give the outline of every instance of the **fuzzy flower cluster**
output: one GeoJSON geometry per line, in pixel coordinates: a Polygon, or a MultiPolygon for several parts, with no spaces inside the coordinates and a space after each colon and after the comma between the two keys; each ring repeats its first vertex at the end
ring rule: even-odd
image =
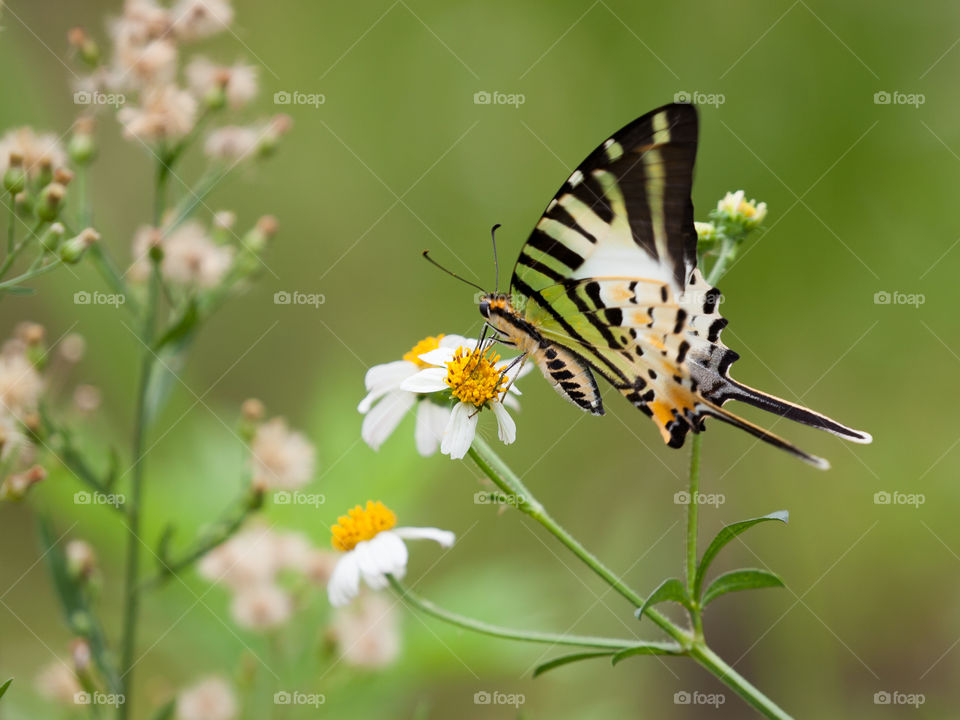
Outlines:
{"type": "MultiPolygon", "coordinates": [[[[715,210],[710,213],[711,219],[716,226],[731,225],[736,226],[744,231],[751,230],[759,226],[765,218],[767,213],[767,206],[765,202],[758,202],[754,200],[747,200],[743,189],[735,192],[727,192],[723,198],[719,201],[715,210]]],[[[699,237],[702,230],[709,232],[707,227],[697,227],[699,237]]]]}
{"type": "Polygon", "coordinates": [[[507,408],[517,409],[520,392],[515,384],[518,377],[532,368],[515,359],[503,360],[487,346],[481,347],[477,340],[455,335],[437,335],[421,340],[399,360],[373,367],[367,372],[365,380],[367,395],[357,408],[365,416],[361,431],[363,439],[377,450],[409,411],[416,406],[417,412],[415,435],[417,449],[424,457],[438,450],[456,460],[465,456],[475,436],[481,410],[490,409],[496,417],[499,437],[506,445],[515,441],[516,425],[507,408]]]}
{"type": "MultiPolygon", "coordinates": [[[[236,110],[246,107],[258,94],[258,68],[241,62],[222,64],[198,53],[184,62],[185,51],[191,43],[229,30],[235,14],[229,0],[179,0],[169,7],[154,0],[125,0],[122,13],[108,24],[109,53],[102,52],[99,44],[82,28],[74,28],[69,35],[70,44],[89,71],[75,83],[76,97],[95,106],[115,107],[126,137],[166,148],[190,135],[213,113],[225,108],[236,110]],[[185,85],[178,83],[182,63],[185,85]]],[[[290,118],[278,116],[274,121],[262,122],[246,127],[229,126],[213,132],[207,146],[208,155],[216,159],[240,160],[256,151],[264,155],[271,153],[279,138],[290,126],[290,118]]]]}
{"type": "Polygon", "coordinates": [[[232,592],[230,611],[235,622],[243,627],[255,630],[266,630],[284,625],[291,617],[295,608],[295,594],[282,582],[284,574],[291,574],[325,585],[331,573],[335,556],[330,551],[315,549],[303,534],[291,532],[276,532],[260,525],[254,525],[243,530],[205,555],[199,563],[198,570],[201,576],[212,582],[223,585],[232,592]]]}
{"type": "Polygon", "coordinates": [[[250,445],[251,450],[252,480],[253,487],[261,492],[280,490],[295,490],[303,487],[313,479],[316,467],[316,452],[314,447],[302,433],[290,429],[284,419],[279,417],[260,423],[259,418],[263,408],[256,401],[246,401],[244,408],[245,415],[255,425],[250,445]]]}

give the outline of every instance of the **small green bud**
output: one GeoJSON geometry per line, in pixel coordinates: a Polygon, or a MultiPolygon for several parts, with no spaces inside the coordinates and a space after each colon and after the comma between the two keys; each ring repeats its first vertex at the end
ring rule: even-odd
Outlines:
{"type": "Polygon", "coordinates": [[[65,233],[65,228],[61,223],[55,222],[50,225],[42,234],[40,238],[40,245],[46,251],[51,253],[56,251],[64,237],[65,233]]]}
{"type": "Polygon", "coordinates": [[[67,147],[69,158],[79,166],[86,166],[96,157],[97,149],[93,135],[94,127],[93,117],[88,116],[80,116],[74,124],[73,133],[67,147]]]}
{"type": "Polygon", "coordinates": [[[88,248],[100,240],[100,235],[93,228],[87,228],[75,237],[61,244],[59,251],[59,257],[64,263],[73,264],[78,263],[88,248]]]}
{"type": "Polygon", "coordinates": [[[100,62],[101,54],[98,44],[87,34],[84,28],[80,27],[73,27],[68,32],[68,40],[71,46],[75,48],[80,58],[88,65],[94,68],[98,66],[100,62]]]}
{"type": "Polygon", "coordinates": [[[51,182],[41,190],[34,209],[35,216],[41,220],[47,222],[51,222],[57,218],[62,208],[63,202],[66,195],[66,188],[63,184],[56,182],[51,182]]]}
{"type": "Polygon", "coordinates": [[[277,219],[273,216],[268,215],[260,217],[255,226],[243,237],[243,246],[251,252],[258,254],[262,252],[265,248],[268,240],[276,234],[278,227],[277,219]]]}
{"type": "Polygon", "coordinates": [[[9,165],[3,177],[3,184],[5,189],[10,193],[14,195],[23,191],[26,187],[26,181],[27,177],[26,172],[23,166],[23,156],[17,152],[11,152],[9,156],[9,165]]]}

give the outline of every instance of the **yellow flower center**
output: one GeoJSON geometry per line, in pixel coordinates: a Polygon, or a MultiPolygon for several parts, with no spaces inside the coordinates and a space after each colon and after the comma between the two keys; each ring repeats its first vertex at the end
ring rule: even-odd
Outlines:
{"type": "Polygon", "coordinates": [[[396,524],[396,515],[380,501],[368,501],[365,509],[359,505],[348,511],[347,515],[339,517],[337,523],[332,528],[332,544],[335,549],[342,551],[350,551],[360,542],[370,540],[381,532],[393,528],[396,524]]]}
{"type": "Polygon", "coordinates": [[[482,352],[459,347],[455,353],[453,360],[447,363],[447,374],[444,381],[450,387],[453,396],[463,402],[472,404],[479,408],[489,401],[497,399],[506,391],[509,382],[501,370],[494,367],[501,357],[491,350],[482,352]]]}
{"type": "Polygon", "coordinates": [[[430,367],[420,359],[420,355],[435,349],[439,348],[439,341],[444,337],[444,333],[436,336],[429,336],[419,341],[413,348],[403,355],[403,360],[413,363],[421,368],[430,367]]]}
{"type": "Polygon", "coordinates": [[[737,209],[738,212],[748,219],[752,219],[757,213],[757,208],[754,204],[747,201],[742,201],[737,209]]]}

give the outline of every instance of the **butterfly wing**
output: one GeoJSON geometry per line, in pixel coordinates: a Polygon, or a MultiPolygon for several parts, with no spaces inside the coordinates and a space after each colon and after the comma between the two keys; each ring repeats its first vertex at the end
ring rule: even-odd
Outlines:
{"type": "MultiPolygon", "coordinates": [[[[679,448],[688,432],[702,431],[704,417],[713,415],[822,468],[826,464],[773,434],[721,408],[728,399],[738,399],[774,413],[864,443],[871,438],[812,411],[742,385],[728,376],[729,367],[739,356],[720,341],[720,334],[727,321],[718,313],[719,291],[706,283],[696,266],[696,235],[691,194],[698,128],[696,112],[692,105],[670,104],[640,117],[606,140],[573,172],[548,205],[520,253],[510,287],[527,320],[549,341],[570,350],[585,366],[600,374],[656,423],[666,443],[679,448]]],[[[603,412],[598,400],[591,411],[603,412]]]]}

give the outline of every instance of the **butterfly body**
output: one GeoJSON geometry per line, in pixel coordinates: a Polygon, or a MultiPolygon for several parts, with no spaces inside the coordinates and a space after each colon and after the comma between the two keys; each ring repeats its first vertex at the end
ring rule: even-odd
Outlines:
{"type": "Polygon", "coordinates": [[[549,204],[521,251],[511,280],[510,293],[488,293],[480,304],[480,312],[503,341],[517,348],[525,360],[532,359],[559,393],[584,410],[600,415],[604,410],[595,376],[601,376],[654,421],[667,445],[680,448],[688,432],[703,432],[705,417],[715,417],[736,426],[821,468],[828,464],[721,407],[733,398],[857,442],[870,442],[870,435],[847,427],[813,411],[747,387],[729,377],[729,367],[739,356],[719,339],[727,322],[718,312],[721,292],[706,282],[697,266],[697,242],[691,194],[698,131],[696,110],[690,105],[672,104],[647,113],[608,138],[571,174],[549,204]]]}

